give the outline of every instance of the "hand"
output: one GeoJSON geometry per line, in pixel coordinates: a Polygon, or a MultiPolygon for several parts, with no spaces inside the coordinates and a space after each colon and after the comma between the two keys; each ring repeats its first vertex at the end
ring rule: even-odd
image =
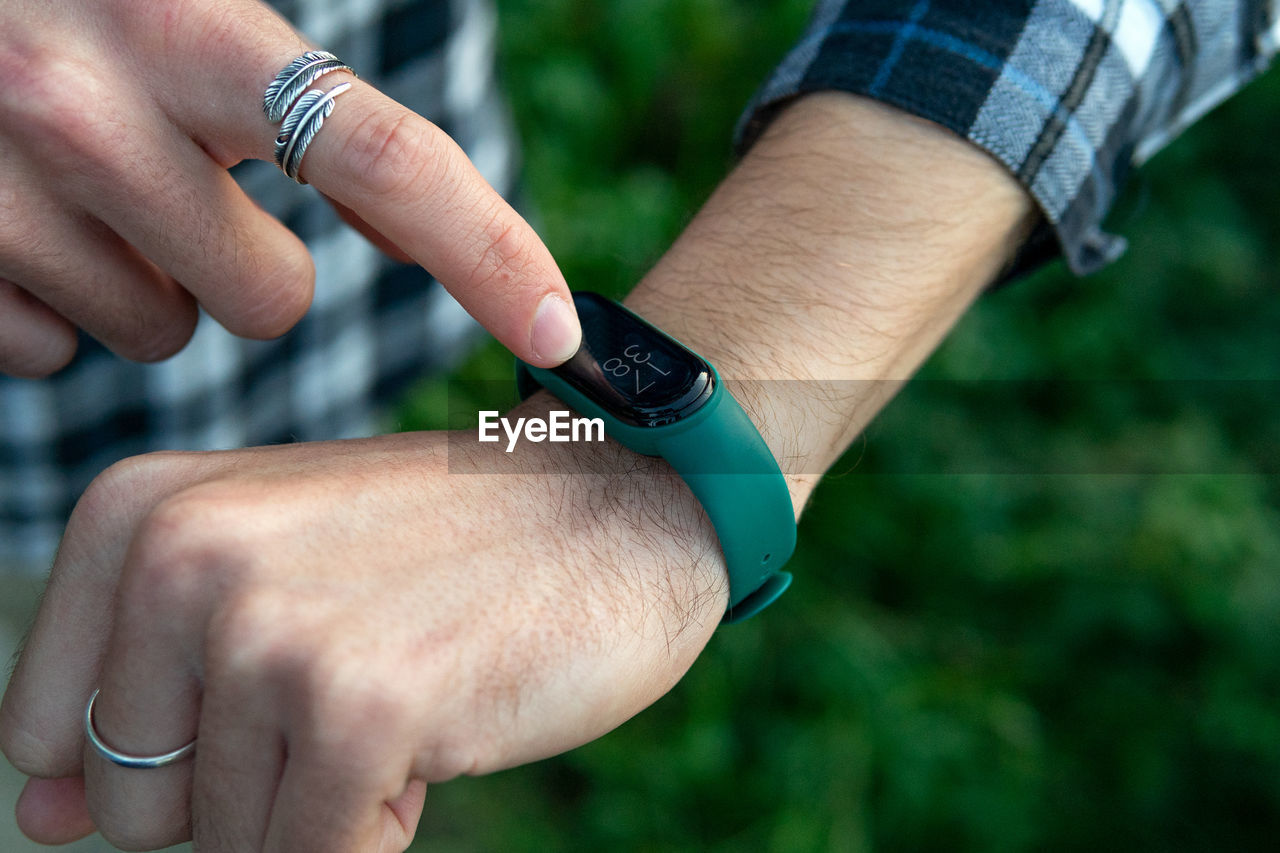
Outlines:
{"type": "Polygon", "coordinates": [[[466,476],[467,454],[438,434],[408,434],[371,440],[198,455],[152,455],[121,463],[96,481],[74,513],[38,619],[0,711],[0,747],[32,779],[17,809],[23,831],[43,843],[64,843],[96,827],[125,849],[152,849],[194,836],[199,850],[402,851],[412,839],[427,783],[504,768],[566,750],[603,734],[659,697],[684,673],[723,614],[726,598],[715,535],[677,477],[615,445],[535,445],[486,465],[517,462],[524,472],[466,476]],[[163,752],[198,736],[195,759],[157,770],[124,770],[85,750],[80,718],[91,690],[100,685],[96,722],[106,742],[129,753],[163,752]],[[540,467],[567,464],[582,473],[538,474],[540,467]]]}
{"type": "MultiPolygon", "coordinates": [[[[281,335],[297,321],[309,306],[314,270],[301,241],[246,197],[225,170],[245,158],[273,160],[272,143],[279,129],[268,122],[260,106],[265,89],[279,70],[311,46],[269,8],[254,0],[66,0],[8,0],[0,6],[0,372],[35,378],[58,370],[74,355],[77,325],[126,358],[160,360],[181,349],[194,331],[197,302],[232,332],[257,339],[281,335]]],[[[487,328],[516,354],[542,366],[557,364],[575,351],[580,333],[563,278],[536,234],[486,183],[461,151],[440,129],[347,74],[335,72],[319,81],[322,88],[353,81],[307,154],[300,173],[377,243],[424,265],[487,328]]]]}

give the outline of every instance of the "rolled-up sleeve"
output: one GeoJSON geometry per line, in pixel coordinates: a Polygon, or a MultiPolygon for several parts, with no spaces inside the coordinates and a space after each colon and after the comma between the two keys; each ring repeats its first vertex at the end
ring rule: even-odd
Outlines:
{"type": "Polygon", "coordinates": [[[745,151],[781,105],[807,92],[839,90],[874,98],[943,125],[992,154],[1026,187],[1043,212],[1043,226],[1021,259],[1021,272],[1059,251],[1076,274],[1092,272],[1121,255],[1125,241],[1102,230],[1103,221],[1127,173],[1268,65],[1280,35],[1280,0],[1039,0],[1032,2],[1002,0],[823,0],[815,11],[808,30],[759,91],[740,120],[736,136],[737,149],[745,151]]]}

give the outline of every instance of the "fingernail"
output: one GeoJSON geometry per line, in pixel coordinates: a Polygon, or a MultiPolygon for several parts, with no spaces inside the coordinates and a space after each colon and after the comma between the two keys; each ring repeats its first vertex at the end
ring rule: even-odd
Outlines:
{"type": "Polygon", "coordinates": [[[543,298],[536,311],[530,338],[532,349],[538,357],[556,364],[562,363],[575,354],[581,343],[581,328],[573,308],[560,296],[552,294],[543,298]]]}

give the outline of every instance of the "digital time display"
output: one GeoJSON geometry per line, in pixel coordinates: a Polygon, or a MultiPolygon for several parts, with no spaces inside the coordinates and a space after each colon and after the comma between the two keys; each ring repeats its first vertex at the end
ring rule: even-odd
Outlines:
{"type": "Polygon", "coordinates": [[[674,422],[690,415],[709,399],[714,389],[714,373],[704,360],[630,311],[594,293],[576,292],[573,299],[583,327],[583,341],[578,353],[553,372],[606,409],[619,420],[630,425],[652,427],[674,422]]]}

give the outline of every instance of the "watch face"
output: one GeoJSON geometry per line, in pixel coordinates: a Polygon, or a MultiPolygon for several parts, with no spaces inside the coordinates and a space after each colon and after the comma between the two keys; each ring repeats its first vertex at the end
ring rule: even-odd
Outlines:
{"type": "Polygon", "coordinates": [[[578,292],[573,296],[583,329],[583,342],[578,352],[554,372],[625,424],[650,427],[673,423],[691,415],[709,399],[714,389],[714,373],[704,360],[625,308],[594,293],[578,292]]]}

